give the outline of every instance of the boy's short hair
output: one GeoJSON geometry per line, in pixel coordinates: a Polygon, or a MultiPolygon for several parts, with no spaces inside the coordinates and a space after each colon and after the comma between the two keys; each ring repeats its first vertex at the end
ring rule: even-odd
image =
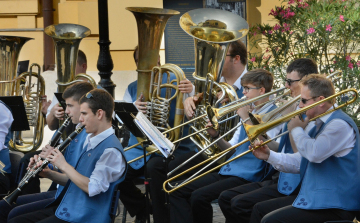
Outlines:
{"type": "Polygon", "coordinates": [[[251,84],[257,87],[263,87],[265,88],[265,92],[270,92],[272,88],[274,78],[272,73],[266,70],[262,69],[253,69],[255,70],[248,71],[241,79],[241,84],[244,85],[251,84]]]}
{"type": "MultiPolygon", "coordinates": [[[[310,91],[311,98],[312,97],[316,97],[323,96],[326,98],[336,93],[333,85],[330,79],[326,78],[326,76],[322,74],[312,74],[306,76],[302,79],[300,83],[304,86],[307,86],[310,91]]],[[[330,104],[334,104],[336,100],[330,100],[329,102],[330,104]]]]}
{"type": "Polygon", "coordinates": [[[240,40],[236,41],[235,41],[230,44],[231,46],[231,53],[229,50],[228,54],[233,58],[237,55],[241,56],[240,57],[240,60],[243,65],[246,65],[247,63],[247,49],[244,43],[240,40]]]}
{"type": "Polygon", "coordinates": [[[294,71],[298,72],[298,75],[300,79],[307,75],[312,74],[318,74],[318,68],[316,63],[313,59],[307,58],[301,58],[293,61],[287,68],[286,73],[290,73],[294,71]]]}
{"type": "Polygon", "coordinates": [[[72,97],[74,101],[75,101],[79,102],[80,98],[84,95],[90,91],[94,89],[94,87],[89,83],[85,81],[82,81],[71,85],[66,88],[62,95],[63,99],[71,98],[72,97]]]}
{"type": "Polygon", "coordinates": [[[80,104],[84,103],[86,102],[93,113],[94,115],[100,109],[104,111],[105,111],[106,120],[109,121],[113,120],[112,119],[112,115],[114,110],[114,100],[112,96],[106,91],[101,89],[93,89],[85,95],[80,99],[80,104]]]}
{"type": "Polygon", "coordinates": [[[78,53],[77,63],[80,65],[85,64],[87,64],[87,59],[85,53],[81,50],[79,50],[78,53]]]}

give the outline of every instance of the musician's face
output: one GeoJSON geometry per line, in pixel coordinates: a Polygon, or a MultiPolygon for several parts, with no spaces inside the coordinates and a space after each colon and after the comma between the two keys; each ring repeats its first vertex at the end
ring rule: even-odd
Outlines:
{"type": "MultiPolygon", "coordinates": [[[[311,91],[309,90],[307,86],[303,86],[301,90],[301,98],[299,106],[301,108],[308,106],[318,101],[318,97],[314,97],[311,95],[311,91]],[[304,100],[305,102],[305,103],[303,102],[304,100]]],[[[306,111],[306,116],[310,119],[317,116],[319,112],[319,106],[314,107],[306,111]]]]}
{"type": "Polygon", "coordinates": [[[71,97],[65,100],[67,106],[66,107],[65,113],[68,114],[69,118],[70,116],[73,124],[77,124],[79,123],[80,111],[80,106],[78,102],[78,101],[73,100],[73,98],[71,97]]]}
{"type": "Polygon", "coordinates": [[[298,96],[301,92],[301,88],[298,80],[300,79],[299,75],[297,71],[292,71],[291,73],[287,73],[286,75],[286,79],[290,80],[290,86],[289,83],[285,81],[285,87],[291,90],[291,96],[294,97],[298,96]]]}
{"type": "Polygon", "coordinates": [[[80,105],[80,116],[79,121],[83,126],[84,124],[87,133],[93,133],[93,135],[97,135],[98,131],[98,115],[99,109],[96,114],[93,113],[88,104],[88,103],[85,102],[80,105]]]}
{"type": "Polygon", "coordinates": [[[243,93],[246,97],[247,99],[251,99],[260,95],[261,89],[262,88],[257,88],[255,85],[251,84],[247,84],[245,85],[244,83],[243,88],[243,93]]]}

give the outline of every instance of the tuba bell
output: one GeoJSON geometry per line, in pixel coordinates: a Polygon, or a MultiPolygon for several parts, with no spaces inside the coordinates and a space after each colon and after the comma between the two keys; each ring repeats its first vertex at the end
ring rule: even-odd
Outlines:
{"type": "MultiPolygon", "coordinates": [[[[236,92],[233,87],[225,83],[219,83],[225,59],[230,43],[238,40],[246,36],[248,32],[248,24],[243,18],[230,12],[216,9],[197,9],[189,11],[182,15],[179,22],[182,29],[189,35],[194,38],[195,54],[195,71],[193,75],[195,82],[195,95],[202,94],[202,98],[195,112],[195,118],[206,114],[206,106],[218,107],[224,97],[228,97],[230,103],[238,100],[236,92]],[[218,90],[224,92],[220,99],[216,98],[218,90]]],[[[190,139],[201,149],[205,148],[210,144],[212,140],[205,130],[201,133],[190,139]]],[[[207,122],[205,117],[196,121],[190,129],[190,132],[196,132],[204,128],[207,122]]],[[[239,120],[232,120],[232,124],[224,122],[220,128],[220,133],[223,134],[236,125],[239,120]]],[[[207,149],[205,152],[208,157],[214,155],[219,150],[215,147],[211,147],[214,149],[207,149]]],[[[227,140],[231,138],[233,134],[229,134],[227,140]]],[[[225,119],[232,115],[229,114],[225,119]]]]}
{"type": "Polygon", "coordinates": [[[13,137],[9,142],[9,149],[16,150],[26,153],[26,152],[35,151],[41,144],[43,139],[44,119],[41,112],[42,104],[42,99],[45,94],[45,82],[40,73],[42,68],[37,64],[31,64],[29,72],[25,72],[16,77],[18,58],[23,45],[28,41],[34,39],[32,38],[13,36],[0,36],[0,96],[22,96],[23,98],[30,129],[32,133],[26,139],[22,137],[24,130],[23,132],[17,131],[13,131],[13,137]],[[33,72],[33,67],[37,67],[38,73],[33,72]]]}

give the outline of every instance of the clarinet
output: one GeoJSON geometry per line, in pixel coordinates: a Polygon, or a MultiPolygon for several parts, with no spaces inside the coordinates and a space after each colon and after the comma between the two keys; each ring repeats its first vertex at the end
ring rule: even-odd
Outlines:
{"type": "MultiPolygon", "coordinates": [[[[43,161],[42,165],[35,170],[28,174],[24,176],[24,177],[20,182],[17,188],[12,193],[7,196],[3,198],[10,206],[16,202],[17,198],[20,194],[24,186],[26,186],[29,181],[32,177],[34,177],[40,172],[47,166],[49,162],[47,158],[43,161]]],[[[83,130],[85,126],[82,126],[78,128],[65,139],[63,143],[62,143],[57,147],[60,152],[63,153],[72,140],[83,130]]]]}
{"type": "MultiPolygon", "coordinates": [[[[51,147],[55,147],[58,143],[62,134],[63,134],[64,129],[69,126],[71,119],[71,117],[67,117],[63,124],[60,127],[56,132],[50,141],[49,144],[51,147]]],[[[34,166],[28,170],[24,176],[24,178],[29,174],[35,170],[36,163],[34,166]]],[[[35,162],[39,162],[41,159],[41,157],[39,156],[37,161],[35,162]]]]}

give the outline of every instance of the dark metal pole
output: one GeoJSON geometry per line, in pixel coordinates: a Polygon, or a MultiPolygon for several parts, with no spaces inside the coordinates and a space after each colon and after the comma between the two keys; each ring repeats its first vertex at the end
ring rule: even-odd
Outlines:
{"type": "Polygon", "coordinates": [[[97,65],[101,79],[99,85],[105,89],[114,97],[114,90],[116,86],[111,79],[112,71],[113,67],[113,63],[110,52],[109,46],[111,43],[109,40],[109,34],[108,11],[108,0],[98,0],[98,6],[99,28],[99,42],[100,50],[97,65]]]}
{"type": "MultiPolygon", "coordinates": [[[[44,32],[44,64],[43,69],[44,71],[49,70],[47,69],[53,70],[55,62],[54,43],[51,37],[47,35],[44,32]]],[[[53,13],[53,1],[51,0],[44,0],[42,1],[43,7],[43,18],[44,28],[54,24],[53,13]]]]}

